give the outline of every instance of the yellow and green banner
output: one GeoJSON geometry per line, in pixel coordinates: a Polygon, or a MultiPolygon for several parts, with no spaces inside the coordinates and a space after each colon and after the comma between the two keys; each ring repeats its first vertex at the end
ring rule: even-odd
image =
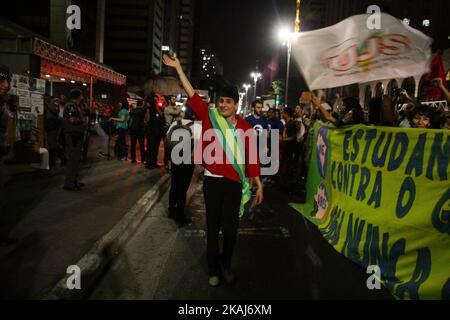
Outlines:
{"type": "Polygon", "coordinates": [[[312,142],[313,146],[308,175],[306,203],[291,205],[317,226],[325,239],[339,252],[365,269],[370,266],[378,266],[381,271],[381,281],[397,299],[450,299],[450,131],[436,130],[407,129],[358,125],[335,128],[316,121],[312,142]]]}

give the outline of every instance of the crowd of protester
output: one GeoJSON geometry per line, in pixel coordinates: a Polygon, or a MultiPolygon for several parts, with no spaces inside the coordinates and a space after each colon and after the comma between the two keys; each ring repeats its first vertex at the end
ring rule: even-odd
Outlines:
{"type": "MultiPolygon", "coordinates": [[[[337,93],[332,101],[327,101],[322,90],[311,92],[311,101],[306,103],[300,103],[294,108],[280,106],[271,108],[266,113],[262,112],[262,101],[257,100],[252,103],[252,115],[245,119],[254,127],[257,134],[261,128],[279,130],[280,136],[280,167],[277,175],[263,178],[266,183],[278,185],[282,189],[292,194],[301,191],[305,191],[306,184],[307,166],[311,154],[313,129],[315,121],[319,120],[337,127],[355,124],[409,128],[434,129],[450,129],[450,112],[442,107],[436,107],[425,104],[416,99],[409,96],[405,89],[397,89],[392,97],[387,95],[373,98],[368,102],[368,109],[363,108],[359,100],[353,97],[342,97],[337,93]]],[[[450,93],[440,78],[432,80],[433,85],[441,91],[444,97],[450,105],[450,93]]]]}

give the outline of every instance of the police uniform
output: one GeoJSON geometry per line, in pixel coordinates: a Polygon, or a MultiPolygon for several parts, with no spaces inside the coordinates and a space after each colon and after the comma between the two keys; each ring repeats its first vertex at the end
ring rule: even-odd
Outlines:
{"type": "Polygon", "coordinates": [[[80,106],[73,102],[69,102],[64,107],[63,115],[65,131],[65,136],[68,153],[68,160],[66,165],[64,189],[69,190],[80,190],[79,177],[79,171],[83,148],[83,143],[85,132],[84,118],[80,106]]]}

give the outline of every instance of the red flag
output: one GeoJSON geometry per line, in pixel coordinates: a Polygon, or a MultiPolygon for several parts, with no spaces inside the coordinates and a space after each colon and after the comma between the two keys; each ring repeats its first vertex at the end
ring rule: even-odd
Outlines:
{"type": "Polygon", "coordinates": [[[447,88],[445,72],[442,60],[442,56],[440,52],[438,52],[433,60],[431,64],[431,72],[425,76],[425,88],[428,101],[435,101],[441,99],[443,95],[442,91],[438,88],[432,84],[432,80],[436,78],[441,78],[443,85],[447,88]]]}

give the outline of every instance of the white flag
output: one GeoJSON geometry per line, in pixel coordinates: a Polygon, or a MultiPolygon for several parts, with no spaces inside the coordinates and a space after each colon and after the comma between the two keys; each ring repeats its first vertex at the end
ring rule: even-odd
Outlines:
{"type": "Polygon", "coordinates": [[[313,31],[298,33],[292,43],[292,54],[297,64],[300,68],[308,85],[311,90],[338,87],[355,83],[360,83],[383,79],[404,78],[423,74],[429,72],[431,56],[431,47],[432,39],[417,30],[410,27],[394,17],[382,12],[381,17],[381,29],[370,30],[367,26],[367,19],[371,16],[366,14],[349,17],[337,24],[326,28],[313,31]]]}

